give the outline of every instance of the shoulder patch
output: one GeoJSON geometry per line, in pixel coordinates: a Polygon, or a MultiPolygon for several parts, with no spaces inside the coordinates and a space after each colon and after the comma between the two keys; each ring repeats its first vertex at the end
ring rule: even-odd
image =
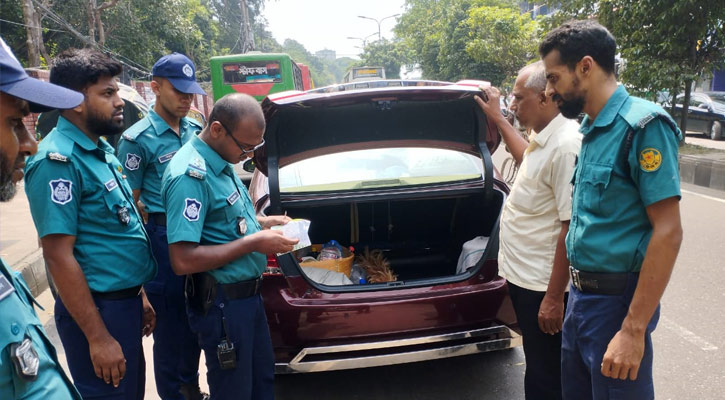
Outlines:
{"type": "Polygon", "coordinates": [[[60,153],[56,152],[50,152],[48,153],[47,154],[47,158],[50,160],[62,162],[68,163],[69,161],[68,157],[60,153]]]}
{"type": "Polygon", "coordinates": [[[142,160],[142,158],[138,155],[131,153],[127,153],[125,162],[124,166],[129,170],[137,170],[139,167],[142,160]]]}
{"type": "Polygon", "coordinates": [[[72,183],[70,180],[60,179],[50,180],[49,184],[51,188],[51,200],[55,203],[62,205],[66,204],[72,200],[72,183]]]}
{"type": "Polygon", "coordinates": [[[648,172],[653,172],[659,169],[662,163],[662,156],[660,151],[654,148],[646,148],[640,152],[639,157],[639,161],[640,167],[643,171],[648,172]]]}
{"type": "Polygon", "coordinates": [[[202,203],[195,199],[191,198],[187,198],[185,199],[183,215],[188,221],[193,222],[198,221],[200,212],[201,211],[202,203]]]}

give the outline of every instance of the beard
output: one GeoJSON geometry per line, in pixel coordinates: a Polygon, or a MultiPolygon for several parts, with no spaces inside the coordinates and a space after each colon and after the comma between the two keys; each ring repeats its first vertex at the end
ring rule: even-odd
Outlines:
{"type": "Polygon", "coordinates": [[[12,179],[13,173],[13,167],[10,162],[6,155],[2,152],[0,152],[0,202],[4,202],[8,201],[12,199],[16,192],[16,186],[12,179]]]}
{"type": "MultiPolygon", "coordinates": [[[[583,95],[577,93],[577,94],[570,95],[566,98],[559,94],[555,94],[552,98],[556,103],[562,115],[566,118],[571,119],[575,119],[582,113],[585,103],[585,99],[583,95]]],[[[572,83],[573,89],[576,90],[579,85],[579,80],[575,77],[572,83]]]]}
{"type": "Polygon", "coordinates": [[[93,110],[91,110],[86,121],[86,125],[90,132],[99,136],[108,136],[121,133],[124,129],[124,121],[115,122],[112,117],[108,118],[93,110]]]}

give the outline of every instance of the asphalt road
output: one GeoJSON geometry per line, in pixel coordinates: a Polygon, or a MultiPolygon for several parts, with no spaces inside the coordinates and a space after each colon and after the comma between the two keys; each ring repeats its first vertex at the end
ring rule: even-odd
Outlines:
{"type": "MultiPolygon", "coordinates": [[[[655,366],[654,371],[657,399],[674,400],[717,400],[725,398],[725,338],[721,331],[725,326],[725,268],[725,241],[722,227],[725,220],[725,193],[683,184],[681,210],[684,229],[684,240],[670,284],[663,298],[660,323],[653,336],[655,347],[655,366]]],[[[301,400],[354,399],[377,400],[477,399],[506,400],[523,399],[523,352],[520,348],[505,351],[403,365],[354,370],[283,376],[278,377],[276,384],[276,398],[280,400],[301,400]]],[[[157,399],[153,384],[151,339],[145,342],[147,365],[147,399],[157,399]]],[[[41,313],[63,360],[64,355],[56,336],[53,321],[49,313],[41,313]]],[[[48,311],[52,311],[52,300],[47,291],[39,299],[48,311]]],[[[202,388],[206,386],[202,369],[202,388]]],[[[501,160],[501,154],[493,158],[501,160]]]]}

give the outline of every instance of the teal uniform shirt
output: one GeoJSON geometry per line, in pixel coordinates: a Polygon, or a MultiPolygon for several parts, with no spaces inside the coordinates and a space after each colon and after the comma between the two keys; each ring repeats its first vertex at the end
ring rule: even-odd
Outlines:
{"type": "Polygon", "coordinates": [[[56,128],[38,145],[38,153],[28,159],[25,171],[25,188],[35,226],[40,237],[52,234],[72,235],[76,237],[73,253],[83,272],[92,292],[109,292],[138,286],[152,279],[156,273],[156,264],[152,256],[147,235],[134,205],[131,191],[122,172],[122,167],[113,153],[113,148],[101,138],[97,145],[74,125],[60,116],[56,128]]]}
{"type": "Polygon", "coordinates": [[[567,254],[571,265],[580,270],[591,272],[636,272],[640,270],[653,229],[646,213],[646,206],[671,197],[680,197],[680,180],[678,162],[678,143],[682,136],[678,129],[663,119],[670,118],[662,108],[655,104],[629,95],[623,86],[619,86],[593,122],[587,116],[582,122],[580,129],[584,136],[573,179],[572,215],[566,240],[567,254]],[[625,139],[630,128],[635,130],[630,148],[625,158],[625,139]]]}
{"type": "Polygon", "coordinates": [[[14,272],[0,258],[0,399],[37,400],[64,399],[82,399],[66,374],[60,366],[55,349],[48,338],[39,319],[33,307],[35,301],[23,279],[19,274],[14,272]],[[23,342],[26,338],[30,339],[39,361],[38,371],[36,381],[26,381],[17,374],[10,356],[10,344],[23,342]]]}
{"type": "Polygon", "coordinates": [[[132,190],[141,190],[140,199],[146,206],[146,211],[150,213],[163,213],[164,209],[161,199],[161,180],[168,163],[181,146],[188,141],[202,128],[196,120],[186,117],[181,119],[179,129],[179,136],[152,108],[146,116],[125,131],[118,144],[118,159],[123,165],[126,176],[132,190]]]}
{"type": "MultiPolygon", "coordinates": [[[[172,160],[164,175],[162,185],[162,196],[166,211],[168,243],[191,242],[206,245],[224,244],[259,231],[261,227],[257,221],[252,202],[246,189],[234,172],[232,166],[202,140],[197,135],[183,146],[172,160]]],[[[266,268],[266,255],[253,252],[209,272],[220,283],[233,283],[258,278],[266,268]]]]}

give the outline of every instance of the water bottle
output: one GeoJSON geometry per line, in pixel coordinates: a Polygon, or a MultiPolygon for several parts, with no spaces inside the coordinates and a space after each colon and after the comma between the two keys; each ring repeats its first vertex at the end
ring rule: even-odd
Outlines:
{"type": "Polygon", "coordinates": [[[350,277],[351,281],[355,284],[365,284],[366,282],[366,275],[364,270],[360,265],[356,264],[354,264],[351,269],[350,277]]]}
{"type": "Polygon", "coordinates": [[[342,256],[342,252],[339,245],[336,241],[332,240],[324,245],[319,254],[318,259],[319,261],[333,259],[340,259],[342,256]]]}

